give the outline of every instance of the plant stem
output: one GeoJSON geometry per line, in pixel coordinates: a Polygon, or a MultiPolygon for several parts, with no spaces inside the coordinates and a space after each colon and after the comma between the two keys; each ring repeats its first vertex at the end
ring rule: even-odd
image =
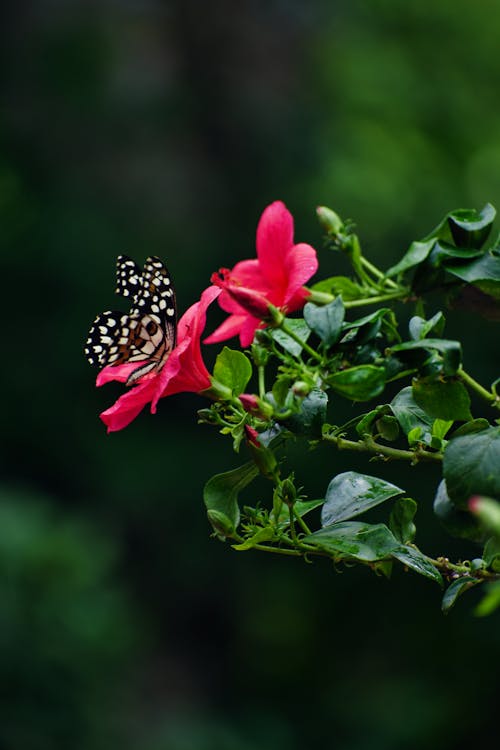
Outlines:
{"type": "Polygon", "coordinates": [[[459,367],[457,374],[460,379],[472,390],[485,400],[497,407],[500,407],[500,403],[497,397],[491,392],[487,390],[467,373],[462,367],[459,367]]]}
{"type": "Polygon", "coordinates": [[[309,535],[312,533],[306,523],[294,507],[293,509],[294,515],[297,521],[304,532],[305,534],[309,535]]]}
{"type": "Polygon", "coordinates": [[[291,338],[303,348],[309,355],[317,360],[317,361],[322,362],[323,360],[322,356],[317,353],[311,346],[304,341],[291,329],[283,321],[278,327],[291,338]]]}
{"type": "Polygon", "coordinates": [[[255,544],[249,549],[255,549],[260,551],[278,554],[290,556],[302,556],[302,553],[300,551],[293,549],[285,549],[278,547],[272,547],[267,545],[259,544],[255,544]]]}
{"type": "Polygon", "coordinates": [[[399,290],[385,294],[356,300],[352,300],[344,302],[345,309],[364,306],[397,299],[401,299],[409,295],[407,289],[399,289],[399,290]]]}
{"type": "Polygon", "coordinates": [[[332,435],[327,434],[322,437],[325,441],[334,443],[339,450],[346,449],[361,452],[368,452],[383,456],[388,459],[409,460],[414,463],[422,460],[440,462],[443,458],[442,453],[426,451],[424,448],[418,448],[411,450],[398,449],[378,443],[370,437],[360,440],[356,442],[332,435]]]}
{"type": "Polygon", "coordinates": [[[265,369],[263,365],[258,365],[258,384],[259,396],[262,400],[265,394],[265,369]]]}
{"type": "Polygon", "coordinates": [[[375,266],[362,255],[360,259],[364,267],[369,271],[378,279],[384,281],[384,284],[394,289],[398,289],[398,284],[389,278],[385,278],[385,275],[375,266]]]}

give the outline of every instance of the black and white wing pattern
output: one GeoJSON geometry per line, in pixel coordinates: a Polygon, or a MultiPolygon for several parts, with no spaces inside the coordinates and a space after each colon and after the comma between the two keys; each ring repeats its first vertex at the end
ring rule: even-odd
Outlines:
{"type": "Polygon", "coordinates": [[[117,365],[129,362],[138,362],[138,367],[129,377],[127,384],[131,385],[146,373],[162,368],[176,343],[176,308],[175,293],[167,267],[156,257],[148,257],[142,271],[133,260],[124,255],[117,258],[117,276],[116,293],[132,301],[132,307],[128,314],[115,311],[106,311],[97,316],[89,332],[85,347],[85,353],[90,364],[102,368],[109,365],[117,365]]]}

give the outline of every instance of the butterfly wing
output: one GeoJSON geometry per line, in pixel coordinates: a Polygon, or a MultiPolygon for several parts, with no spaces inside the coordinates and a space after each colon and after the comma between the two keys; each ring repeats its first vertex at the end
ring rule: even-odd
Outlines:
{"type": "Polygon", "coordinates": [[[85,353],[90,364],[102,367],[138,361],[143,363],[130,377],[128,383],[131,384],[140,377],[154,369],[160,370],[176,343],[176,305],[175,294],[168,271],[162,262],[156,257],[149,257],[146,261],[143,272],[128,256],[119,256],[117,263],[117,293],[132,298],[133,306],[128,315],[113,311],[107,311],[97,316],[89,332],[85,348],[85,353]]]}

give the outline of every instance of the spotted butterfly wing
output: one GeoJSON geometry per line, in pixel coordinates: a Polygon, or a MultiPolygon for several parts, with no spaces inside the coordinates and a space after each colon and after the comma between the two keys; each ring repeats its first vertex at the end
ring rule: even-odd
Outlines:
{"type": "Polygon", "coordinates": [[[128,256],[119,256],[117,263],[117,280],[116,293],[132,300],[133,306],[127,315],[116,311],[106,311],[97,316],[89,332],[85,348],[85,353],[89,362],[101,368],[110,365],[118,365],[127,362],[138,362],[138,368],[132,372],[127,381],[128,386],[149,372],[162,368],[176,343],[176,309],[175,294],[168,271],[162,262],[156,257],[148,257],[142,271],[128,256]]]}

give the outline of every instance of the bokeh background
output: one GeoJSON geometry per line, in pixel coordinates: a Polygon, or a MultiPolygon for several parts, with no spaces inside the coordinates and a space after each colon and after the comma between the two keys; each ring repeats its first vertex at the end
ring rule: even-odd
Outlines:
{"type": "MultiPolygon", "coordinates": [[[[296,216],[296,238],[322,248],[314,207],[324,203],[356,221],[365,249],[382,268],[395,261],[411,240],[425,235],[449,209],[500,203],[499,3],[495,0],[403,3],[393,0],[160,1],[156,0],[10,0],[0,9],[0,232],[2,275],[2,475],[0,489],[0,749],[7,750],[290,750],[319,747],[354,750],[438,747],[442,750],[482,745],[497,724],[499,620],[472,617],[473,594],[445,618],[439,613],[440,591],[423,579],[398,572],[391,583],[354,568],[337,575],[330,566],[235,552],[211,538],[202,503],[202,484],[212,474],[238,464],[227,441],[195,423],[202,400],[182,395],[162,402],[157,417],[144,414],[125,432],[107,436],[97,416],[119,393],[111,385],[99,392],[81,349],[94,314],[113,305],[114,259],[123,251],[142,261],[148,253],[165,258],[175,278],[181,311],[197,299],[213,270],[253,254],[255,226],[264,205],[281,197],[296,216]]],[[[486,321],[449,314],[448,335],[465,335],[467,368],[489,383],[498,373],[498,335],[486,321]]],[[[433,554],[451,548],[430,511],[436,477],[422,478],[420,470],[399,466],[391,476],[422,502],[418,519],[433,554]]],[[[300,451],[299,475],[312,496],[323,492],[331,475],[346,467],[372,471],[362,459],[300,451]]],[[[332,273],[337,260],[325,254],[324,265],[332,273]]]]}

